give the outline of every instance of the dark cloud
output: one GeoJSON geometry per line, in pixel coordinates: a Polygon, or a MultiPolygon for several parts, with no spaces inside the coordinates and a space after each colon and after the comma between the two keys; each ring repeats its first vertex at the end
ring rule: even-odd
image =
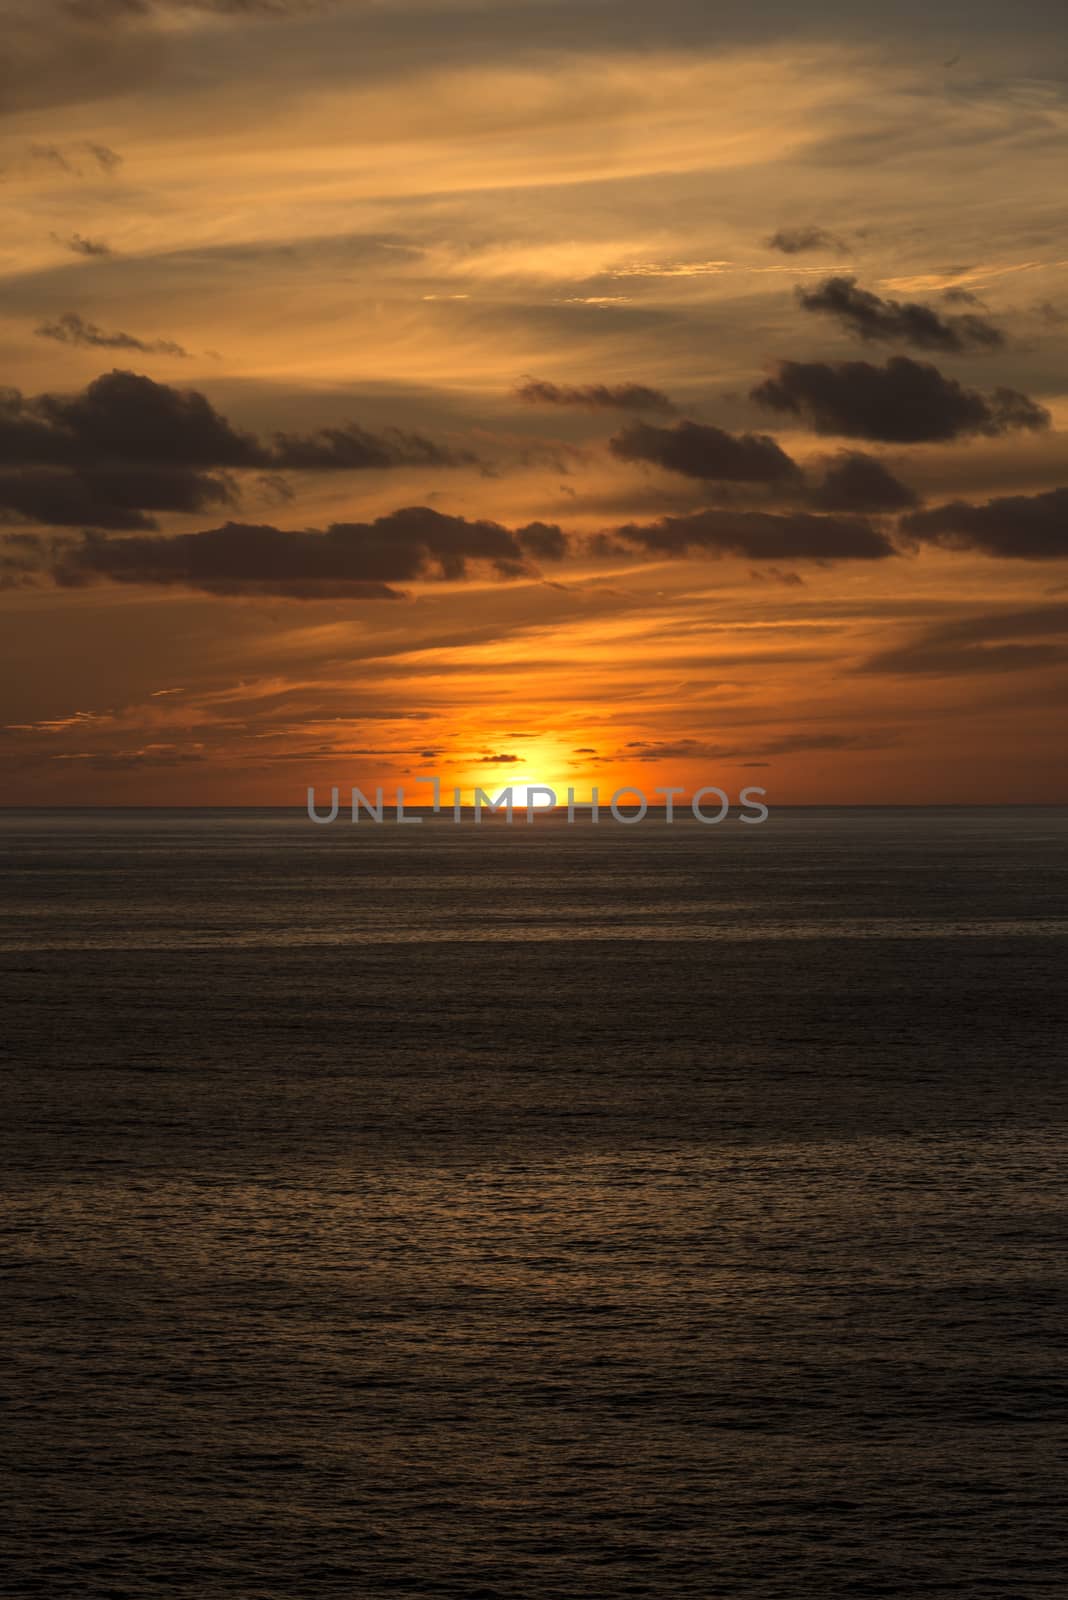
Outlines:
{"type": "MultiPolygon", "coordinates": [[[[202,0],[60,0],[67,14],[56,18],[52,0],[36,0],[36,26],[25,24],[28,41],[14,56],[18,68],[38,66],[37,72],[12,71],[9,92],[18,104],[66,103],[137,88],[161,72],[160,59],[184,49],[186,40],[154,22],[170,16],[212,12],[262,21],[351,6],[358,14],[360,76],[381,78],[401,61],[463,67],[588,54],[607,59],[663,50],[665,38],[681,53],[723,53],[748,40],[764,51],[817,29],[822,37],[859,42],[869,51],[874,40],[893,52],[903,27],[913,42],[926,37],[932,63],[950,53],[941,36],[947,31],[987,34],[1005,18],[1004,6],[992,0],[942,0],[936,5],[906,0],[892,12],[877,13],[844,0],[820,0],[816,8],[784,0],[669,0],[655,6],[620,3],[607,8],[602,0],[573,0],[573,4],[397,4],[356,0],[202,0]],[[92,40],[82,37],[95,13],[92,40]]],[[[1047,35],[1062,24],[1061,0],[1019,0],[1012,13],[1014,49],[1026,47],[1039,76],[1051,64],[1047,35]]],[[[231,66],[226,41],[209,41],[201,80],[207,90],[224,93],[231,66]]],[[[335,65],[351,80],[355,66],[346,39],[341,49],[316,39],[312,48],[326,70],[335,65]]],[[[863,148],[866,160],[887,159],[885,134],[863,148]]],[[[857,144],[858,130],[852,126],[840,136],[845,160],[857,144]]],[[[304,41],[296,38],[286,43],[294,68],[301,64],[304,41]]],[[[32,0],[5,0],[5,10],[29,11],[32,0]]],[[[920,138],[923,120],[906,112],[905,123],[920,138]]],[[[259,62],[250,55],[248,70],[255,72],[259,62]]]]}
{"type": "Polygon", "coordinates": [[[623,460],[649,463],[686,476],[706,481],[726,481],[760,483],[780,483],[800,477],[798,467],[770,436],[749,434],[736,436],[718,428],[683,420],[672,428],[661,428],[642,423],[634,424],[610,440],[609,446],[613,454],[623,460]]]}
{"type": "Polygon", "coordinates": [[[826,466],[823,477],[809,492],[810,503],[817,509],[830,512],[879,513],[902,511],[919,505],[916,492],[898,479],[877,459],[861,452],[842,452],[826,466]]]}
{"type": "MultiPolygon", "coordinates": [[[[539,577],[538,561],[563,558],[571,547],[560,529],[537,523],[511,530],[495,522],[442,514],[424,506],[407,508],[366,523],[336,523],[321,531],[230,522],[206,531],[164,537],[137,530],[148,487],[129,488],[127,522],[115,483],[88,481],[113,509],[109,528],[131,530],[124,538],[86,532],[78,542],[23,534],[18,550],[20,572],[30,568],[64,586],[79,586],[101,581],[190,588],[219,595],[275,594],[301,598],[397,598],[402,591],[395,586],[419,580],[464,580],[475,566],[501,580],[539,577]]],[[[879,559],[896,553],[887,537],[862,519],[711,510],[650,525],[629,525],[615,531],[613,551],[640,549],[658,555],[741,555],[753,561],[879,559]]],[[[226,493],[224,485],[201,482],[201,494],[226,493]]],[[[179,474],[169,492],[182,494],[185,482],[179,474]]],[[[157,501],[169,491],[163,478],[156,486],[157,501]]],[[[63,506],[63,526],[71,523],[73,515],[63,506]]]]}
{"type": "Polygon", "coordinates": [[[115,530],[141,530],[156,527],[153,519],[137,509],[102,501],[80,474],[53,471],[47,468],[32,468],[19,471],[0,469],[0,518],[30,521],[57,527],[94,527],[115,530]]]}
{"type": "Polygon", "coordinates": [[[342,4],[346,0],[157,0],[165,9],[168,5],[173,9],[206,12],[225,16],[275,18],[298,18],[328,11],[342,4]]]}
{"type": "Polygon", "coordinates": [[[805,418],[817,433],[892,442],[933,442],[974,435],[997,436],[1019,429],[1036,431],[1050,426],[1050,412],[1018,391],[1001,387],[986,395],[946,377],[935,366],[898,355],[881,368],[865,362],[781,362],[776,376],[755,387],[750,397],[759,404],[779,412],[805,418]]]}
{"type": "Polygon", "coordinates": [[[150,0],[60,0],[60,8],[62,12],[80,21],[105,23],[121,21],[146,16],[151,9],[150,0]]]}
{"type": "Polygon", "coordinates": [[[278,19],[298,18],[328,11],[338,4],[341,0],[61,0],[61,10],[78,21],[100,24],[119,24],[172,13],[201,13],[226,17],[278,19]]]}
{"type": "Polygon", "coordinates": [[[893,735],[885,732],[879,734],[821,733],[799,733],[787,735],[770,741],[758,740],[747,746],[716,744],[693,739],[684,739],[672,742],[650,741],[630,741],[625,747],[623,756],[642,762],[653,763],[668,760],[704,759],[737,762],[744,757],[786,755],[811,751],[878,748],[893,742],[893,735]]]}
{"type": "Polygon", "coordinates": [[[763,569],[750,569],[749,577],[756,582],[778,584],[785,587],[804,587],[805,581],[801,575],[795,572],[773,566],[763,569]]]}
{"type": "Polygon", "coordinates": [[[107,172],[114,172],[122,163],[122,157],[110,147],[99,143],[87,142],[83,147],[101,169],[107,172]]]}
{"type": "Polygon", "coordinates": [[[903,520],[901,529],[918,540],[957,550],[974,550],[990,556],[1037,561],[1068,558],[1068,486],[1030,496],[1021,495],[994,499],[983,504],[958,502],[914,513],[903,520]]]}
{"type": "Polygon", "coordinates": [[[210,475],[177,467],[154,466],[149,467],[121,464],[115,467],[101,466],[83,470],[81,475],[103,501],[108,503],[157,511],[193,513],[236,501],[237,494],[234,482],[225,475],[210,475]]]}
{"type": "Polygon", "coordinates": [[[789,255],[795,255],[812,251],[847,248],[840,239],[822,228],[814,226],[780,229],[764,241],[767,247],[789,255]]]}
{"type": "Polygon", "coordinates": [[[906,302],[884,299],[859,287],[854,277],[836,276],[827,279],[811,291],[799,286],[797,293],[800,304],[806,311],[830,315],[850,332],[869,342],[908,344],[920,349],[959,353],[995,350],[1005,345],[1004,334],[991,323],[973,313],[945,316],[920,302],[906,302]]]}
{"type": "Polygon", "coordinates": [[[44,143],[32,143],[28,148],[28,155],[31,160],[57,169],[73,176],[84,176],[86,160],[92,168],[112,175],[122,164],[122,157],[108,146],[90,141],[83,141],[78,144],[67,146],[44,143]]]}
{"type": "Polygon", "coordinates": [[[864,674],[912,676],[953,676],[1025,670],[1068,662],[1068,605],[1061,604],[1003,613],[982,615],[941,624],[898,646],[871,657],[857,669],[864,674]]]}
{"type": "Polygon", "coordinates": [[[112,254],[111,248],[104,242],[83,237],[79,233],[75,233],[66,238],[61,238],[53,233],[52,237],[73,253],[88,257],[106,257],[112,254]]]}
{"type": "Polygon", "coordinates": [[[281,469],[322,471],[384,469],[406,466],[454,467],[480,464],[472,453],[450,450],[422,436],[391,428],[375,435],[352,422],[338,428],[325,428],[311,435],[275,433],[271,453],[271,466],[281,469]]]}
{"type": "Polygon", "coordinates": [[[666,517],[653,524],[631,524],[616,530],[617,539],[657,554],[681,557],[694,554],[737,555],[757,561],[819,561],[884,559],[898,553],[888,537],[862,518],[821,516],[805,512],[783,514],[710,508],[689,516],[666,517]]]}
{"type": "Polygon", "coordinates": [[[113,467],[84,468],[68,471],[43,466],[0,470],[0,513],[56,527],[88,527],[115,530],[148,530],[157,526],[149,511],[195,513],[234,501],[234,488],[227,480],[182,468],[133,467],[121,465],[113,467]]]}
{"type": "Polygon", "coordinates": [[[676,741],[646,741],[640,740],[628,741],[622,753],[622,758],[648,763],[652,763],[664,760],[678,760],[694,758],[716,759],[723,755],[723,747],[692,739],[684,739],[676,741]]]}
{"type": "MultiPolygon", "coordinates": [[[[283,530],[270,525],[228,523],[216,529],[168,537],[140,536],[108,538],[94,532],[73,543],[39,540],[37,547],[39,569],[61,585],[78,586],[100,581],[190,588],[220,595],[276,594],[299,598],[400,598],[396,584],[422,579],[461,580],[469,576],[472,564],[488,568],[500,579],[537,575],[529,558],[525,528],[513,531],[493,522],[444,515],[426,507],[411,507],[365,523],[333,524],[325,530],[283,530]]],[[[535,524],[539,536],[547,530],[535,524]]]]}
{"type": "Polygon", "coordinates": [[[29,160],[56,167],[61,170],[68,173],[74,170],[69,159],[58,146],[39,143],[29,145],[28,152],[29,160]]]}
{"type": "Polygon", "coordinates": [[[747,753],[755,755],[786,755],[811,751],[830,751],[856,749],[880,749],[897,742],[897,734],[892,730],[883,729],[877,732],[863,733],[804,733],[788,734],[771,741],[762,741],[747,753]]]}
{"type": "Polygon", "coordinates": [[[557,525],[537,522],[528,525],[519,531],[517,536],[524,551],[536,560],[557,561],[564,559],[568,552],[568,539],[557,525]]]}
{"type": "Polygon", "coordinates": [[[203,762],[208,758],[202,749],[184,749],[172,744],[158,743],[138,749],[125,750],[117,749],[89,752],[58,753],[51,758],[55,761],[69,762],[93,771],[109,772],[179,767],[203,762]]]}
{"type": "MultiPolygon", "coordinates": [[[[109,333],[94,324],[87,322],[76,313],[68,311],[53,322],[44,324],[35,329],[36,336],[74,345],[98,348],[123,349],[188,359],[189,352],[173,341],[165,339],[146,341],[124,332],[109,333]]],[[[108,254],[106,247],[91,247],[80,250],[85,254],[108,254]]]]}
{"type": "MultiPolygon", "coordinates": [[[[250,468],[260,469],[260,483],[276,499],[291,495],[278,469],[349,470],[417,465],[451,466],[475,459],[446,450],[419,436],[388,430],[377,436],[353,424],[307,436],[277,435],[270,445],[235,427],[198,391],[177,389],[130,372],[116,371],[98,378],[77,395],[24,397],[18,390],[0,390],[0,468],[9,467],[3,507],[37,521],[105,528],[152,527],[150,519],[133,519],[134,510],[198,511],[234,498],[233,485],[205,473],[250,468]],[[146,498],[130,499],[139,490],[146,498]]],[[[536,523],[530,529],[528,554],[554,559],[554,531],[536,523]]]]}
{"type": "Polygon", "coordinates": [[[525,380],[515,391],[517,397],[528,403],[554,406],[660,412],[666,414],[675,414],[677,409],[668,396],[660,390],[636,383],[628,383],[611,386],[600,384],[581,386],[560,386],[550,382],[531,378],[525,380]]]}
{"type": "Polygon", "coordinates": [[[506,753],[500,754],[484,754],[479,757],[479,763],[485,765],[505,765],[516,764],[522,759],[519,755],[506,753]]]}
{"type": "Polygon", "coordinates": [[[94,380],[85,390],[71,398],[46,394],[25,402],[18,396],[10,431],[5,439],[7,418],[0,406],[0,459],[12,459],[11,450],[20,452],[22,460],[93,464],[101,459],[209,468],[270,467],[272,455],[252,435],[235,429],[199,391],[176,389],[131,372],[115,371],[94,380]]]}
{"type": "MultiPolygon", "coordinates": [[[[249,22],[309,18],[350,7],[372,17],[381,54],[386,35],[411,49],[411,34],[392,5],[379,6],[369,0],[205,0],[0,0],[4,46],[0,56],[0,114],[126,98],[181,72],[189,50],[197,52],[203,68],[196,73],[200,90],[209,95],[233,76],[224,63],[229,41],[217,35],[196,40],[191,25],[222,18],[249,22]]],[[[66,165],[56,169],[80,176],[114,171],[119,159],[107,145],[88,143],[56,146],[66,165]]]]}
{"type": "Polygon", "coordinates": [[[292,502],[296,497],[296,492],[290,484],[282,475],[275,473],[264,473],[257,478],[256,485],[263,499],[276,506],[292,502]]]}

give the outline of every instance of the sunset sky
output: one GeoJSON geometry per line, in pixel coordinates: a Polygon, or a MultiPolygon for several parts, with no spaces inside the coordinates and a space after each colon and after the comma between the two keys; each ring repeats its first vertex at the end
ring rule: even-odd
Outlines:
{"type": "Polygon", "coordinates": [[[483,0],[0,0],[5,59],[0,67],[0,802],[8,804],[302,804],[307,784],[386,786],[428,770],[468,789],[523,778],[566,786],[763,785],[772,803],[1068,801],[1068,212],[1068,23],[1061,0],[881,4],[783,0],[483,0]]]}

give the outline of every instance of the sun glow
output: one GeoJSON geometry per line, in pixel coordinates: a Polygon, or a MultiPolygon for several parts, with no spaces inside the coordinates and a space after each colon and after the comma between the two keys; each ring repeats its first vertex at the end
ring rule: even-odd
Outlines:
{"type": "Polygon", "coordinates": [[[511,791],[513,810],[525,809],[529,804],[534,810],[551,808],[554,802],[547,790],[556,791],[555,786],[536,779],[525,778],[510,783],[493,793],[492,797],[495,805],[507,801],[507,790],[511,791]]]}

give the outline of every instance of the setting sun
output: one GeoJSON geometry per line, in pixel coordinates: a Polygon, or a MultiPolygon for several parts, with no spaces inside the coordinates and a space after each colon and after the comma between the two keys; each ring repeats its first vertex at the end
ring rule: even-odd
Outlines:
{"type": "Polygon", "coordinates": [[[507,798],[510,790],[513,809],[518,810],[529,806],[535,810],[552,809],[554,802],[548,790],[560,798],[560,793],[557,785],[548,784],[536,779],[521,779],[507,785],[493,793],[493,804],[507,803],[507,798]]]}

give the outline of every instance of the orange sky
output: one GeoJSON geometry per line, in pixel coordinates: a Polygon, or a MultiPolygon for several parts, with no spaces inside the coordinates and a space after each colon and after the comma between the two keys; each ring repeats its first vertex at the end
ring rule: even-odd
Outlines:
{"type": "Polygon", "coordinates": [[[0,351],[7,397],[0,405],[0,801],[8,804],[302,804],[307,784],[373,787],[429,770],[467,788],[521,778],[560,786],[763,785],[773,803],[1068,800],[1064,705],[1068,671],[1068,230],[1063,219],[1068,25],[1059,6],[944,6],[738,5],[595,6],[591,0],[288,5],[0,0],[14,63],[0,103],[0,351]],[[107,383],[114,369],[152,380],[138,389],[107,383]]]}

